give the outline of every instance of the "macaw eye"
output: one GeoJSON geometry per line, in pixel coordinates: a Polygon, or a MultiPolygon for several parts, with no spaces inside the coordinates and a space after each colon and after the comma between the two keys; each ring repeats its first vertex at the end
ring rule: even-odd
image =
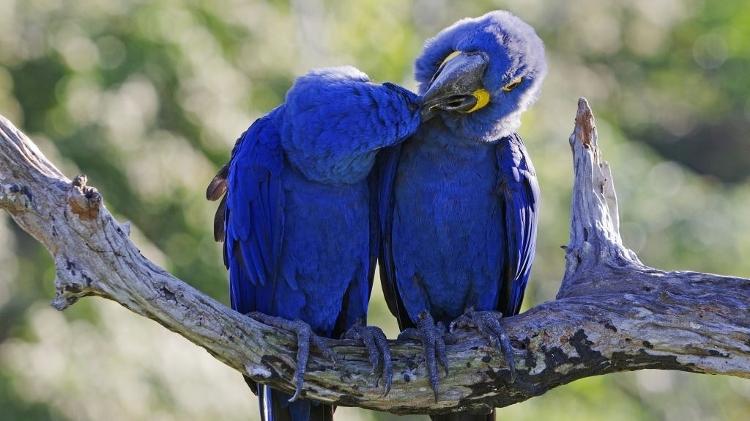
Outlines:
{"type": "Polygon", "coordinates": [[[523,77],[519,76],[511,81],[511,82],[503,86],[502,90],[505,92],[509,92],[518,86],[523,82],[523,77]]]}

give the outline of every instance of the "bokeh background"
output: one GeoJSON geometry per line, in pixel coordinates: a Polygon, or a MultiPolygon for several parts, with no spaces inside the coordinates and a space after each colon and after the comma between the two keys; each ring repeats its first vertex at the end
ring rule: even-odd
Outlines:
{"type": "MultiPolygon", "coordinates": [[[[378,81],[395,81],[413,89],[412,64],[425,39],[459,18],[505,7],[531,23],[546,43],[550,69],[540,102],[525,115],[522,130],[542,181],[543,209],[539,251],[525,307],[554,298],[560,279],[568,227],[571,166],[568,141],[578,96],[587,96],[597,114],[603,152],[613,167],[621,205],[623,238],[648,264],[668,269],[691,269],[750,277],[750,140],[750,7],[746,0],[506,1],[293,0],[264,2],[243,0],[0,0],[0,112],[26,131],[69,176],[83,172],[104,195],[107,207],[122,220],[133,221],[135,240],[149,257],[210,295],[227,302],[225,271],[210,231],[214,205],[202,197],[207,181],[227,158],[232,143],[251,121],[281,102],[294,77],[315,66],[354,64],[378,81]]],[[[256,405],[240,376],[186,340],[112,303],[88,298],[62,314],[51,309],[53,266],[47,252],[0,213],[0,413],[1,420],[256,420],[256,405]]],[[[584,379],[498,412],[503,419],[740,420],[750,414],[750,381],[655,370],[584,379]]],[[[376,287],[370,319],[394,336],[396,328],[376,287]]],[[[339,420],[396,419],[388,415],[342,407],[339,420]]]]}

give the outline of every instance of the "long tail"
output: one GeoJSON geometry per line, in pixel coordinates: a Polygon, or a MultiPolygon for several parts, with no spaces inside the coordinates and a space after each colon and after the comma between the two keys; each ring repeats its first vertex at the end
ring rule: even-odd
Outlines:
{"type": "Polygon", "coordinates": [[[467,412],[463,412],[444,415],[437,415],[431,416],[432,421],[495,421],[495,411],[494,409],[489,413],[484,413],[480,414],[467,412]]]}
{"type": "Polygon", "coordinates": [[[304,400],[299,400],[292,403],[287,403],[291,395],[273,389],[264,385],[259,385],[258,392],[261,420],[264,421],[332,421],[333,417],[333,407],[328,405],[319,404],[304,400]]]}

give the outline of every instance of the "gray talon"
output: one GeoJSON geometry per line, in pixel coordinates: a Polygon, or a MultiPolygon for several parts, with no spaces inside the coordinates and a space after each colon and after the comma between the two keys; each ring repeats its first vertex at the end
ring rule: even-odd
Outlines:
{"type": "Polygon", "coordinates": [[[433,390],[436,402],[438,401],[439,387],[439,380],[438,365],[442,366],[447,376],[448,373],[448,365],[444,338],[445,332],[445,326],[441,323],[435,324],[434,320],[428,312],[424,311],[418,316],[416,333],[414,329],[408,329],[402,332],[399,338],[417,338],[422,342],[428,376],[431,386],[433,390]]]}
{"type": "Polygon", "coordinates": [[[368,352],[368,358],[372,368],[371,374],[379,374],[376,385],[379,383],[380,378],[384,378],[384,397],[388,394],[391,388],[393,375],[392,360],[386,337],[380,328],[372,326],[365,326],[362,321],[357,321],[344,335],[345,338],[357,340],[361,341],[365,346],[368,352]]]}
{"type": "Polygon", "coordinates": [[[375,331],[375,341],[381,353],[383,361],[382,371],[384,378],[384,390],[383,397],[387,396],[390,391],[392,385],[393,373],[392,358],[386,336],[381,329],[377,328],[375,331]]]}
{"type": "Polygon", "coordinates": [[[295,387],[295,392],[288,401],[289,403],[296,401],[301,396],[303,383],[309,357],[310,349],[311,344],[317,348],[336,365],[337,356],[329,346],[325,343],[324,339],[314,334],[308,324],[299,320],[292,321],[258,312],[251,312],[249,316],[265,324],[295,332],[297,339],[297,346],[296,365],[293,380],[295,387]]]}
{"type": "Polygon", "coordinates": [[[517,376],[513,348],[509,336],[502,325],[503,314],[499,312],[483,311],[476,311],[470,307],[464,314],[450,324],[450,330],[453,331],[458,328],[476,328],[480,334],[502,353],[510,371],[510,383],[514,382],[517,376]]]}
{"type": "Polygon", "coordinates": [[[321,351],[324,356],[331,360],[334,366],[338,364],[339,360],[338,356],[330,347],[327,343],[325,339],[319,336],[313,334],[311,337],[311,341],[314,346],[321,351]]]}

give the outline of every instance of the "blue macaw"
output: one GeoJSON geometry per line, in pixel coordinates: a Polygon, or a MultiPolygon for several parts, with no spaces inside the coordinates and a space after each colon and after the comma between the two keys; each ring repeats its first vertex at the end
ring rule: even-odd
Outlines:
{"type": "MultiPolygon", "coordinates": [[[[423,102],[423,122],[416,134],[406,142],[379,156],[376,171],[380,181],[378,211],[382,231],[381,254],[381,279],[390,310],[397,316],[400,326],[423,343],[428,374],[437,400],[438,394],[438,364],[448,371],[445,362],[444,323],[471,324],[502,349],[508,361],[512,365],[512,349],[498,317],[519,313],[534,254],[538,220],[539,190],[533,167],[521,138],[515,133],[520,124],[520,116],[537,98],[546,70],[543,43],[530,26],[508,12],[496,11],[477,18],[460,20],[428,41],[415,66],[415,72],[423,102]]],[[[494,413],[439,416],[433,419],[493,419],[494,413]]]]}
{"type": "Polygon", "coordinates": [[[382,330],[359,325],[366,317],[377,253],[377,219],[372,211],[371,198],[376,196],[368,177],[379,149],[399,143],[415,132],[420,122],[419,97],[397,85],[369,83],[367,75],[352,67],[340,67],[313,71],[297,79],[285,98],[286,102],[252,124],[236,143],[229,163],[221,169],[207,189],[207,197],[213,201],[223,196],[214,223],[216,239],[224,241],[224,259],[229,271],[231,305],[236,311],[297,331],[300,350],[295,378],[297,389],[293,396],[248,382],[258,394],[261,405],[261,418],[265,420],[331,420],[333,410],[331,406],[298,400],[309,347],[307,336],[319,347],[324,347],[309,330],[322,337],[339,337],[347,332],[366,343],[371,352],[371,362],[382,369],[386,393],[391,383],[390,358],[382,330]]]}

